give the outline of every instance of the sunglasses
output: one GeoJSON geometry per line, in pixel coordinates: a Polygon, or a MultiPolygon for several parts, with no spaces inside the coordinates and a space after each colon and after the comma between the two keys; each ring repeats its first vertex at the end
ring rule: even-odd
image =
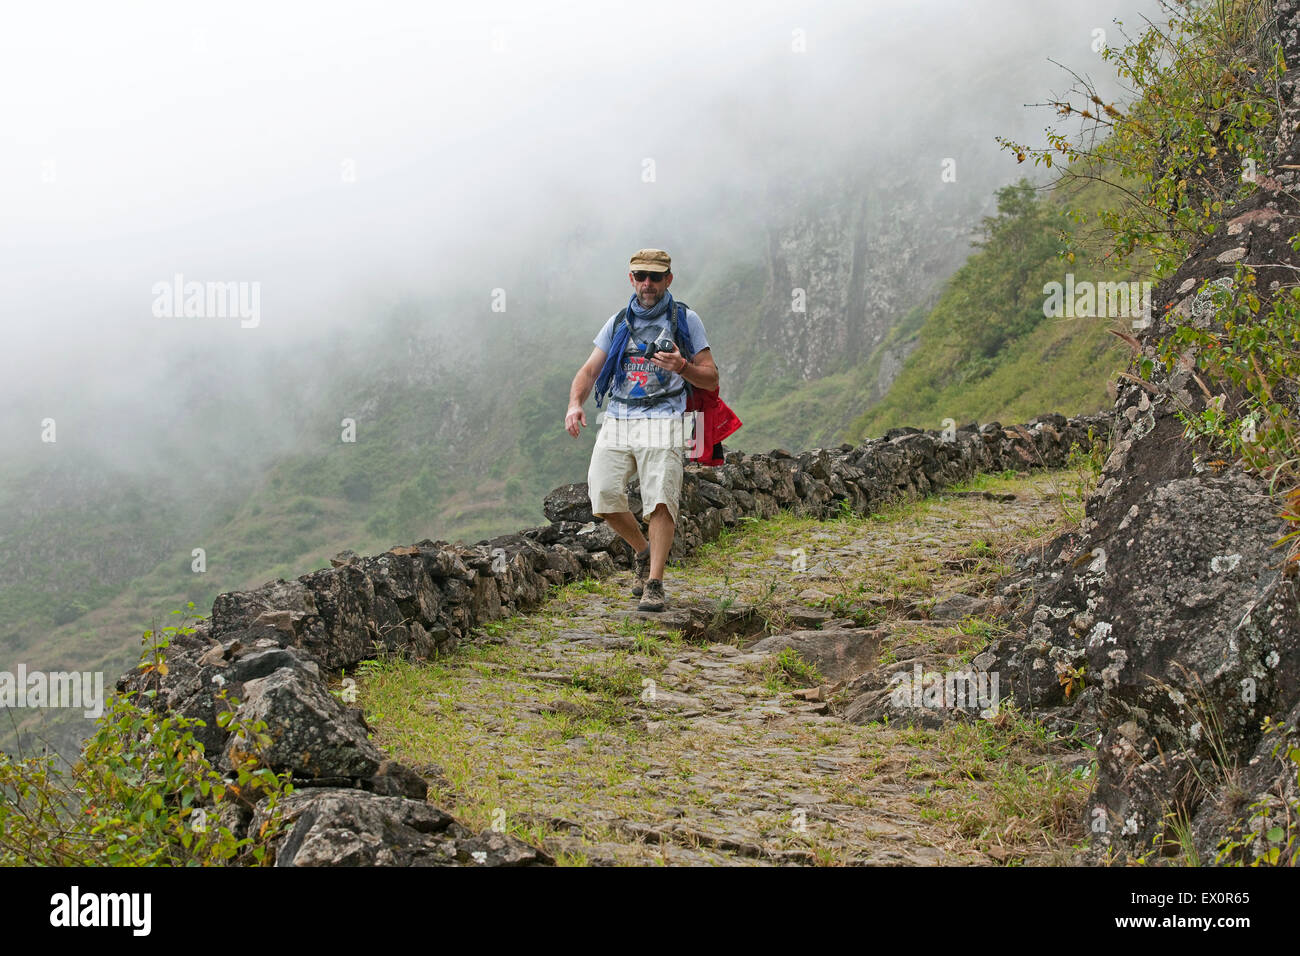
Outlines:
{"type": "Polygon", "coordinates": [[[634,279],[638,282],[644,281],[648,278],[653,278],[656,282],[663,281],[669,273],[665,272],[657,272],[637,271],[632,273],[634,279]]]}

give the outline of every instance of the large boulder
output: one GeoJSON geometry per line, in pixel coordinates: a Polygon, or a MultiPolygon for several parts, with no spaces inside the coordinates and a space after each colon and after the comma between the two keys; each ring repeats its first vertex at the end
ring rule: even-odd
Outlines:
{"type": "Polygon", "coordinates": [[[584,524],[593,520],[591,504],[586,482],[577,484],[568,484],[555,489],[544,497],[543,511],[548,520],[553,522],[566,521],[584,524]]]}
{"type": "Polygon", "coordinates": [[[255,753],[262,764],[277,772],[290,770],[296,778],[370,778],[377,772],[386,757],[368,740],[368,729],[357,710],[348,708],[328,692],[319,681],[312,681],[296,670],[284,668],[244,684],[244,698],[237,711],[238,716],[246,720],[266,722],[270,743],[259,750],[251,742],[229,737],[221,764],[228,770],[234,765],[237,753],[255,753]]]}
{"type": "MultiPolygon", "coordinates": [[[[276,866],[508,866],[547,865],[554,862],[549,856],[506,834],[489,832],[476,836],[443,811],[429,804],[354,790],[324,788],[299,791],[282,800],[284,829],[271,845],[276,854],[276,866]]],[[[260,807],[251,827],[257,833],[268,818],[266,807],[260,807]]]]}

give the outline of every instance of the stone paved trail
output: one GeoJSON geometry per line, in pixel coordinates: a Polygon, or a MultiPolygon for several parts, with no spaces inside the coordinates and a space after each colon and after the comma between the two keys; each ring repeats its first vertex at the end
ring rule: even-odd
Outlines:
{"type": "MultiPolygon", "coordinates": [[[[378,743],[434,780],[429,798],[474,826],[505,828],[568,864],[964,864],[1069,862],[1088,780],[1088,759],[1005,708],[996,719],[948,723],[934,730],[852,723],[844,719],[862,671],[891,674],[918,660],[940,669],[961,667],[1001,629],[986,591],[1022,552],[1067,518],[1061,500],[1077,511],[1078,475],[1056,472],[980,481],[979,488],[900,507],[884,515],[826,522],[785,515],[740,529],[665,575],[670,611],[655,615],[635,611],[630,572],[566,587],[537,612],[485,627],[474,643],[432,664],[377,663],[362,670],[363,699],[378,743]],[[749,649],[759,637],[821,628],[828,644],[850,648],[849,660],[823,662],[839,676],[808,672],[799,657],[749,649]]],[[[805,632],[803,648],[821,640],[805,632]]]]}

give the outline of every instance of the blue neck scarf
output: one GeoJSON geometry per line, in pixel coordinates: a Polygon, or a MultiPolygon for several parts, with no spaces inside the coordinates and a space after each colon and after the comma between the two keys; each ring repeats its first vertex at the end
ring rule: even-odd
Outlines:
{"type": "MultiPolygon", "coordinates": [[[[629,323],[621,321],[616,323],[613,333],[611,347],[594,388],[596,407],[600,408],[606,394],[612,385],[615,372],[621,369],[621,363],[629,338],[629,323]]],[[[670,309],[677,310],[678,306],[669,291],[665,290],[665,294],[657,304],[649,309],[642,309],[635,293],[630,298],[627,309],[629,321],[634,316],[639,322],[673,314],[670,309]]],[[[683,309],[678,316],[677,345],[687,359],[695,355],[683,309]]]]}
{"type": "Polygon", "coordinates": [[[667,313],[670,306],[674,301],[670,292],[666,290],[664,294],[654,306],[645,310],[640,304],[638,296],[634,292],[629,300],[628,309],[636,318],[644,320],[656,318],[667,313]]]}

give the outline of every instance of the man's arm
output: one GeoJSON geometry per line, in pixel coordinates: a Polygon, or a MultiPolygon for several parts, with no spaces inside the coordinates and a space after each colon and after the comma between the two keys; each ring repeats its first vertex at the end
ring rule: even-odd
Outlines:
{"type": "Polygon", "coordinates": [[[591,392],[605,361],[607,353],[599,348],[595,348],[589,358],[576,374],[571,387],[569,405],[565,419],[565,428],[574,438],[578,436],[580,430],[579,423],[585,427],[587,423],[582,407],[591,392]]]}
{"type": "Polygon", "coordinates": [[[705,348],[694,355],[691,361],[686,363],[678,372],[684,379],[694,386],[707,391],[717,390],[719,386],[719,374],[711,356],[711,349],[705,348]]]}

